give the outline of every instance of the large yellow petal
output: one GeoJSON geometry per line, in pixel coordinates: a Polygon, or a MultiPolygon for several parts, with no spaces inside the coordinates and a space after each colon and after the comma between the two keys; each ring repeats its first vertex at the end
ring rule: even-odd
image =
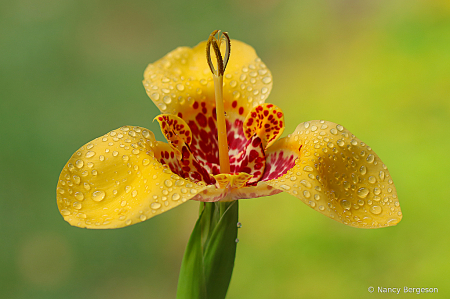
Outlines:
{"type": "Polygon", "coordinates": [[[117,228],[141,222],[166,211],[186,201],[205,189],[204,185],[194,183],[175,174],[166,166],[158,162],[154,155],[157,143],[152,132],[144,128],[124,126],[92,141],[75,152],[65,166],[60,175],[57,190],[57,201],[58,207],[65,220],[74,226],[99,229],[110,228],[117,228]]]}
{"type": "MultiPolygon", "coordinates": [[[[143,83],[149,96],[162,113],[168,113],[175,114],[182,113],[185,120],[185,113],[189,114],[195,101],[199,102],[206,101],[214,103],[214,86],[211,72],[207,63],[206,52],[206,42],[202,42],[193,48],[185,47],[180,47],[170,52],[158,61],[149,65],[145,70],[143,83]]],[[[235,100],[239,104],[232,108],[237,111],[242,107],[242,114],[244,118],[252,107],[263,103],[269,94],[272,87],[272,77],[270,72],[251,46],[236,40],[231,40],[231,47],[230,58],[224,76],[224,99],[226,111],[235,100]]],[[[211,51],[212,59],[215,62],[215,53],[211,51]]],[[[226,53],[222,44],[222,53],[226,53]]]]}
{"type": "Polygon", "coordinates": [[[299,153],[299,158],[295,161],[295,166],[282,176],[264,183],[289,193],[299,198],[313,209],[335,220],[351,226],[362,228],[375,228],[395,225],[401,220],[402,216],[396,190],[389,172],[377,154],[368,146],[340,125],[330,122],[317,120],[300,124],[292,134],[280,140],[268,150],[267,155],[285,150],[299,153]]]}

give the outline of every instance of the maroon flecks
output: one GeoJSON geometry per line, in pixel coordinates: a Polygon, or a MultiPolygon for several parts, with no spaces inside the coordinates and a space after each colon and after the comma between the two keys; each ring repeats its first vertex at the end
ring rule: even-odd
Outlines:
{"type": "Polygon", "coordinates": [[[263,175],[260,181],[266,181],[270,180],[275,179],[287,173],[288,170],[295,166],[295,162],[298,156],[292,152],[285,152],[282,150],[278,151],[275,151],[266,156],[266,161],[265,170],[263,175]]]}
{"type": "Polygon", "coordinates": [[[255,134],[261,137],[263,143],[265,148],[267,148],[276,141],[284,130],[283,121],[283,115],[280,109],[276,106],[272,104],[262,104],[254,107],[247,117],[245,121],[244,129],[244,133],[247,139],[251,138],[255,134]]]}
{"type": "Polygon", "coordinates": [[[255,183],[259,180],[262,175],[262,170],[265,164],[265,160],[264,151],[262,147],[260,137],[255,135],[252,139],[248,140],[244,148],[238,155],[234,156],[233,162],[232,164],[230,160],[230,169],[232,165],[233,167],[234,173],[244,172],[252,175],[253,176],[247,183],[248,185],[255,183]]]}

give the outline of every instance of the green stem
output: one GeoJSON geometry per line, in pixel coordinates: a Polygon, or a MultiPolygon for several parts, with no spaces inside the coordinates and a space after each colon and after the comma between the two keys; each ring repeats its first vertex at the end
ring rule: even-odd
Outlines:
{"type": "Polygon", "coordinates": [[[237,227],[238,217],[238,201],[231,202],[202,203],[203,209],[202,209],[187,246],[180,271],[177,293],[177,299],[221,299],[225,298],[231,279],[236,252],[237,227]]]}

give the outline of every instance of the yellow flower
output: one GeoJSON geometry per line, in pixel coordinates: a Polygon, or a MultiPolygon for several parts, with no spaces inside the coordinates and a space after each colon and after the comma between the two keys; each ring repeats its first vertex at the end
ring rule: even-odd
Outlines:
{"type": "Polygon", "coordinates": [[[231,53],[223,79],[223,96],[229,164],[229,171],[220,171],[218,132],[214,82],[205,54],[206,41],[193,48],[179,47],[146,68],[143,82],[147,93],[163,114],[155,117],[169,143],[156,141],[153,133],[145,128],[134,126],[125,126],[110,132],[86,144],[74,153],[61,172],[57,188],[57,204],[64,219],[74,226],[92,228],[117,228],[141,222],[190,200],[209,202],[234,200],[272,195],[284,191],[298,198],[315,210],[335,220],[354,227],[373,228],[396,225],[402,217],[395,187],[386,166],[372,149],[339,124],[318,120],[300,123],[292,134],[278,140],[284,129],[284,115],[279,107],[264,103],[272,88],[272,75],[250,45],[233,40],[231,53]]]}

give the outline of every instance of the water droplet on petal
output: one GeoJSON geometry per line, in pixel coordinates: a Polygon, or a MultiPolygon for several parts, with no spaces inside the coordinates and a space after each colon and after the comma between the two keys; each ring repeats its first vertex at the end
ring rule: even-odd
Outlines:
{"type": "Polygon", "coordinates": [[[292,188],[290,186],[286,185],[282,184],[284,185],[280,185],[280,189],[281,188],[285,190],[289,190],[292,188]]]}
{"type": "Polygon", "coordinates": [[[360,168],[360,172],[362,175],[366,174],[367,170],[365,166],[361,166],[360,168]]]}
{"type": "Polygon", "coordinates": [[[161,206],[161,204],[157,202],[155,202],[151,204],[151,208],[155,210],[159,209],[161,206]]]}
{"type": "Polygon", "coordinates": [[[98,190],[92,193],[92,198],[93,200],[98,202],[102,201],[105,197],[106,195],[104,191],[98,190]]]}
{"type": "Polygon", "coordinates": [[[361,198],[363,198],[367,197],[368,193],[369,195],[369,189],[368,189],[364,187],[361,188],[360,187],[357,191],[357,195],[361,198]]]}
{"type": "Polygon", "coordinates": [[[345,199],[344,199],[340,201],[340,205],[341,205],[343,209],[348,210],[351,208],[351,202],[345,199]]]}
{"type": "Polygon", "coordinates": [[[382,211],[382,207],[377,205],[375,205],[370,208],[370,212],[376,215],[380,214],[382,211]]]}
{"type": "Polygon", "coordinates": [[[165,180],[164,184],[166,185],[164,186],[171,187],[173,184],[174,183],[170,180],[165,180]]]}
{"type": "Polygon", "coordinates": [[[140,215],[140,217],[139,217],[141,221],[144,221],[148,218],[144,215],[140,215]]]}
{"type": "Polygon", "coordinates": [[[61,214],[64,216],[66,216],[70,215],[70,211],[66,209],[62,209],[64,210],[61,210],[61,214]]]}
{"type": "Polygon", "coordinates": [[[90,158],[94,156],[95,156],[96,153],[93,151],[88,151],[85,155],[86,158],[90,158]]]}
{"type": "Polygon", "coordinates": [[[313,171],[313,168],[310,166],[306,166],[305,165],[304,170],[309,172],[313,171]]]}
{"type": "Polygon", "coordinates": [[[77,160],[75,163],[75,164],[77,168],[81,168],[85,165],[84,164],[83,160],[77,160]]]}
{"type": "Polygon", "coordinates": [[[84,200],[84,194],[80,192],[76,192],[74,195],[74,196],[77,200],[82,201],[84,200]]]}
{"type": "Polygon", "coordinates": [[[180,199],[180,195],[178,193],[174,193],[172,196],[172,200],[176,201],[180,199]]]}

